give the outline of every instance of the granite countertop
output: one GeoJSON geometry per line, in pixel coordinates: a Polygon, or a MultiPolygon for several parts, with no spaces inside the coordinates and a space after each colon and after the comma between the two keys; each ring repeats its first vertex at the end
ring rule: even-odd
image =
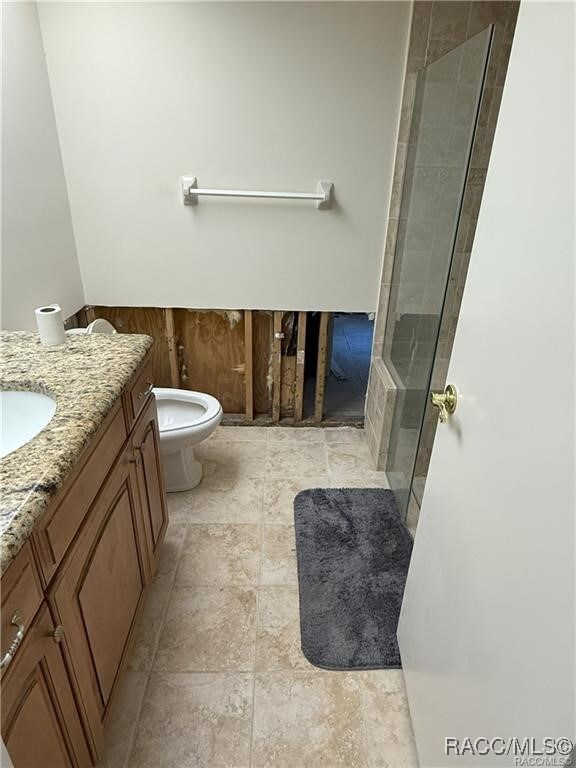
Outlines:
{"type": "Polygon", "coordinates": [[[86,446],[119,396],[152,344],[151,337],[134,334],[69,334],[64,345],[53,347],[42,346],[38,334],[30,332],[0,332],[0,388],[6,390],[31,390],[49,395],[57,402],[56,412],[47,426],[29,442],[0,460],[0,574],[4,572],[27,539],[51,499],[61,486],[86,446]]]}

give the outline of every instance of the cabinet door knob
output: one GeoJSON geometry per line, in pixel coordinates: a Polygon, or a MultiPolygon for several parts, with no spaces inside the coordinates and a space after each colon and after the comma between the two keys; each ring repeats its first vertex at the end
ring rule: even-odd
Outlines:
{"type": "Polygon", "coordinates": [[[61,624],[57,625],[52,633],[52,635],[54,642],[59,643],[63,640],[64,634],[64,628],[61,624]]]}

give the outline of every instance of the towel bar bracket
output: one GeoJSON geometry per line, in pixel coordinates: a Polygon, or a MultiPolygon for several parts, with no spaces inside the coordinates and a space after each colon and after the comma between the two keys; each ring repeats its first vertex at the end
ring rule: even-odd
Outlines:
{"type": "Polygon", "coordinates": [[[184,206],[198,206],[198,198],[202,196],[225,197],[237,197],[279,199],[309,200],[315,202],[318,209],[324,210],[332,208],[333,191],[334,183],[323,181],[318,182],[316,192],[312,193],[239,190],[223,189],[199,189],[196,176],[182,176],[181,181],[181,189],[184,206]]]}

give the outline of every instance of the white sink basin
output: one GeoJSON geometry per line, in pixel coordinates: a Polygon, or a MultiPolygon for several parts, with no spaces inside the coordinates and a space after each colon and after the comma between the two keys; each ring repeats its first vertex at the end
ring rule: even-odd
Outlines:
{"type": "Polygon", "coordinates": [[[0,459],[27,443],[41,431],[51,420],[56,410],[56,402],[50,397],[41,393],[26,391],[0,391],[0,459]]]}

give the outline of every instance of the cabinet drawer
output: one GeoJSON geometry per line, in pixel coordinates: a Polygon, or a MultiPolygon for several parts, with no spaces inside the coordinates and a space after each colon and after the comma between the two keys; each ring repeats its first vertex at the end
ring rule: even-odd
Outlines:
{"type": "Polygon", "coordinates": [[[75,470],[61,491],[56,497],[34,531],[34,539],[42,574],[47,584],[49,582],[82,524],[90,506],[120,452],[127,437],[126,427],[121,402],[118,400],[90,444],[87,455],[81,458],[75,470]]]}
{"type": "Polygon", "coordinates": [[[4,656],[17,634],[19,628],[11,622],[17,613],[19,616],[18,623],[28,629],[43,600],[43,595],[39,577],[33,557],[30,545],[27,541],[1,579],[1,655],[4,656]]]}
{"type": "Polygon", "coordinates": [[[131,421],[130,426],[136,421],[147,402],[154,386],[151,360],[147,358],[141,370],[137,373],[135,378],[128,389],[128,404],[130,411],[131,421]]]}

